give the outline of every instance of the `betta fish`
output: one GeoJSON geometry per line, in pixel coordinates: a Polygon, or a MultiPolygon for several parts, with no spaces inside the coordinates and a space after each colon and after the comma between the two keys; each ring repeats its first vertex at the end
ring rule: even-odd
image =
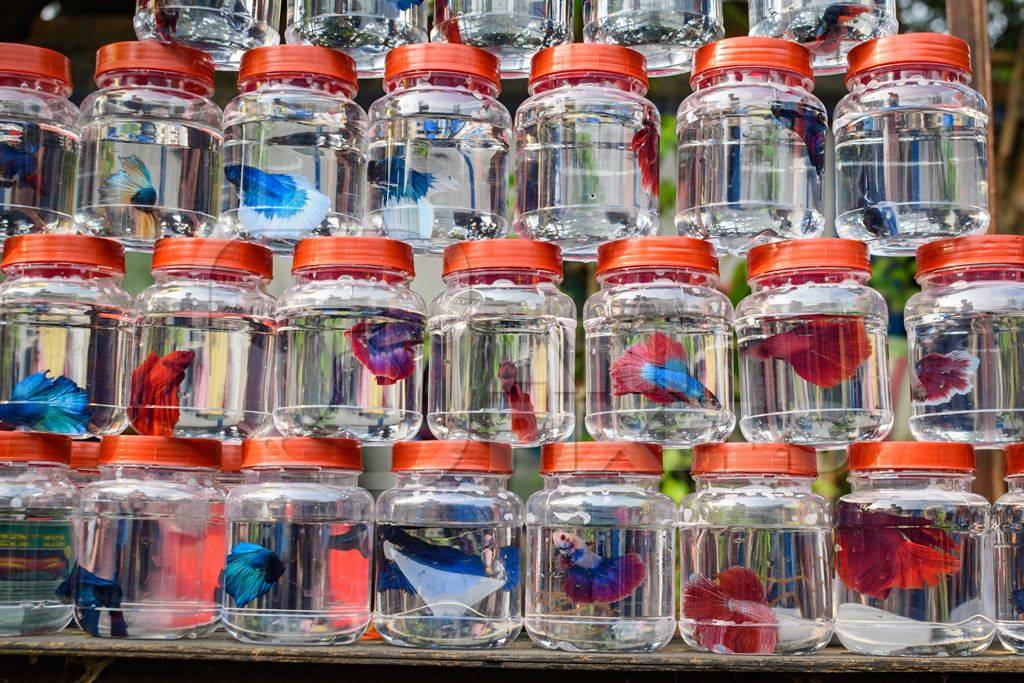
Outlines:
{"type": "Polygon", "coordinates": [[[446,42],[457,44],[462,43],[461,33],[459,28],[457,19],[450,11],[448,4],[448,0],[435,0],[435,16],[434,25],[446,42]]]}
{"type": "Polygon", "coordinates": [[[879,189],[879,179],[873,169],[864,169],[859,176],[858,183],[862,216],[862,222],[866,230],[875,237],[886,238],[896,237],[899,233],[899,220],[895,208],[887,202],[880,200],[886,195],[879,189]]]}
{"type": "Polygon", "coordinates": [[[950,401],[954,395],[971,393],[974,387],[973,380],[977,372],[980,362],[976,356],[964,350],[958,350],[943,354],[933,353],[924,356],[915,363],[910,378],[913,400],[917,403],[925,405],[938,405],[950,401]]]}
{"type": "Polygon", "coordinates": [[[48,377],[49,370],[33,374],[18,382],[14,387],[9,401],[0,405],[0,422],[9,424],[26,431],[36,431],[70,435],[80,435],[86,433],[88,421],[92,413],[88,407],[89,401],[87,392],[66,376],[48,377]]]}
{"type": "Polygon", "coordinates": [[[239,543],[234,546],[227,558],[224,574],[224,590],[234,601],[237,607],[241,608],[268,593],[285,573],[286,566],[276,553],[262,546],[251,543],[239,543]]]}
{"type": "Polygon", "coordinates": [[[396,317],[409,319],[396,322],[375,322],[365,321],[358,323],[343,334],[352,344],[353,354],[360,364],[375,375],[377,384],[383,386],[392,385],[411,376],[415,369],[415,348],[424,342],[423,319],[415,314],[406,314],[395,311],[396,317]]]}
{"type": "Polygon", "coordinates": [[[386,0],[397,7],[401,11],[405,11],[410,9],[415,6],[418,6],[422,4],[424,0],[386,0]]]}
{"type": "Polygon", "coordinates": [[[767,602],[765,591],[754,572],[744,567],[733,567],[717,574],[714,581],[700,574],[694,574],[684,586],[682,605],[684,617],[695,622],[693,637],[702,648],[722,654],[770,654],[774,652],[778,639],[777,615],[767,602]]]}
{"type": "Polygon", "coordinates": [[[660,138],[660,122],[656,113],[648,111],[644,114],[642,126],[634,133],[630,147],[632,152],[636,155],[641,177],[641,186],[647,193],[654,197],[658,197],[660,164],[659,158],[660,138]]]}
{"type": "Polygon", "coordinates": [[[18,182],[33,188],[38,192],[42,192],[41,180],[37,173],[39,145],[25,141],[24,134],[18,142],[0,141],[0,186],[7,187],[12,187],[18,182]]]}
{"type": "Polygon", "coordinates": [[[154,207],[157,200],[157,192],[153,184],[152,177],[146,164],[136,155],[129,155],[120,158],[121,170],[104,179],[99,192],[101,203],[110,206],[123,206],[128,205],[137,212],[138,230],[140,234],[155,234],[155,224],[154,207]]]}
{"type": "Polygon", "coordinates": [[[331,550],[346,551],[355,550],[365,558],[369,558],[370,553],[369,532],[365,525],[351,525],[347,531],[338,534],[332,535],[328,538],[328,546],[331,550]]]}
{"type": "Polygon", "coordinates": [[[128,408],[128,416],[134,429],[140,434],[151,436],[173,436],[175,427],[180,417],[180,400],[178,391],[187,371],[194,359],[195,353],[191,351],[173,351],[162,357],[152,351],[143,362],[132,372],[131,381],[130,402],[128,408]]]}
{"type": "Polygon", "coordinates": [[[285,174],[269,173],[248,165],[232,164],[224,167],[225,178],[238,189],[240,200],[239,219],[245,229],[258,235],[280,239],[298,239],[317,229],[326,217],[330,207],[330,198],[316,190],[306,178],[285,174]]]}
{"type": "Polygon", "coordinates": [[[452,191],[459,187],[451,177],[433,173],[418,171],[407,166],[403,155],[393,155],[386,159],[372,160],[368,163],[367,175],[369,182],[382,190],[381,214],[386,228],[393,237],[409,236],[429,238],[434,232],[434,209],[429,197],[434,194],[452,191]]]}
{"type": "Polygon", "coordinates": [[[615,395],[639,394],[656,403],[666,403],[682,402],[712,409],[720,409],[721,405],[716,396],[691,374],[686,365],[687,352],[683,345],[661,332],[656,332],[645,341],[631,345],[623,355],[614,361],[611,368],[611,376],[615,395]]]}
{"type": "Polygon", "coordinates": [[[646,577],[646,570],[642,559],[638,553],[629,553],[615,558],[604,558],[588,549],[584,540],[576,535],[562,531],[556,531],[551,536],[565,572],[562,582],[562,590],[575,603],[584,604],[616,602],[630,595],[642,584],[646,577]]]}
{"type": "Polygon", "coordinates": [[[788,331],[772,335],[749,345],[742,353],[765,360],[774,359],[790,364],[799,377],[812,384],[824,388],[832,388],[852,378],[860,367],[872,356],[872,345],[862,318],[850,316],[844,317],[815,316],[805,323],[796,326],[788,331]]]}
{"type": "Polygon", "coordinates": [[[841,39],[847,35],[845,25],[862,14],[873,11],[870,7],[845,3],[836,3],[831,5],[823,12],[820,20],[815,24],[808,26],[793,29],[794,40],[801,43],[816,43],[841,39]]]}
{"type": "Polygon", "coordinates": [[[81,567],[76,563],[66,579],[57,587],[55,594],[64,603],[75,603],[78,623],[83,630],[94,636],[99,636],[100,609],[109,610],[111,637],[128,637],[127,626],[122,610],[123,590],[116,581],[104,579],[81,567]]]}
{"type": "Polygon", "coordinates": [[[812,164],[819,175],[824,174],[827,120],[822,112],[807,106],[793,102],[776,102],[771,105],[771,113],[778,125],[794,132],[803,140],[812,164]]]}
{"type": "Polygon", "coordinates": [[[1024,614],[1024,589],[1016,589],[1012,591],[1012,596],[1013,602],[1018,614],[1024,614]]]}
{"type": "Polygon", "coordinates": [[[515,362],[505,361],[499,365],[498,376],[501,382],[502,393],[508,403],[511,414],[511,429],[520,441],[526,443],[534,441],[537,437],[537,422],[534,407],[530,395],[521,388],[518,379],[518,368],[515,362]]]}

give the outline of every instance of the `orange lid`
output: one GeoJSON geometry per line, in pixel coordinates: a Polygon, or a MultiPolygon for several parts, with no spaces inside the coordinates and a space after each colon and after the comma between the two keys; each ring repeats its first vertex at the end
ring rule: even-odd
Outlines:
{"type": "Polygon", "coordinates": [[[695,447],[691,469],[692,475],[715,474],[773,474],[812,477],[817,477],[816,453],[813,448],[785,443],[754,443],[732,442],[728,443],[702,444],[695,447]]]}
{"type": "Polygon", "coordinates": [[[512,458],[511,447],[506,444],[472,441],[413,441],[395,443],[392,450],[392,472],[425,471],[469,472],[501,474],[512,474],[512,458]]]}
{"type": "Polygon", "coordinates": [[[79,470],[88,470],[93,471],[97,469],[99,458],[101,442],[98,440],[74,440],[71,446],[70,459],[70,465],[72,469],[79,470]]]}
{"type": "Polygon", "coordinates": [[[303,238],[296,246],[292,268],[293,273],[305,269],[321,267],[364,267],[399,270],[414,276],[414,261],[412,248],[404,242],[379,237],[337,236],[303,238]]]}
{"type": "Polygon", "coordinates": [[[489,81],[500,88],[499,59],[487,51],[467,45],[450,43],[413,43],[399,46],[389,51],[385,59],[384,74],[385,83],[413,73],[436,73],[445,72],[478,77],[489,81]]]}
{"type": "Polygon", "coordinates": [[[707,241],[686,237],[664,236],[654,236],[619,240],[603,244],[599,247],[596,271],[598,276],[614,270],[633,268],[664,268],[669,267],[690,268],[714,274],[719,274],[718,261],[713,246],[707,241]]]}
{"type": "Polygon", "coordinates": [[[214,84],[215,70],[211,57],[204,52],[184,46],[146,40],[148,41],[130,41],[107,44],[98,49],[96,60],[95,76],[97,80],[104,74],[112,72],[136,70],[150,70],[182,75],[200,80],[212,88],[214,84]]]}
{"type": "Polygon", "coordinates": [[[919,247],[916,252],[917,276],[948,268],[972,266],[1024,266],[1024,235],[987,235],[944,239],[928,243],[919,247]]]}
{"type": "Polygon", "coordinates": [[[99,460],[100,465],[151,465],[155,466],[218,469],[222,443],[211,439],[185,438],[133,435],[106,436],[101,441],[99,460]]]}
{"type": "Polygon", "coordinates": [[[71,458],[72,440],[67,436],[45,433],[35,433],[16,431],[0,431],[0,462],[41,462],[68,465],[71,458]]]}
{"type": "Polygon", "coordinates": [[[159,239],[155,244],[152,265],[152,270],[179,267],[203,267],[220,268],[246,272],[269,279],[273,277],[273,256],[271,251],[261,245],[255,243],[223,239],[174,237],[159,239]]]}
{"type": "Polygon", "coordinates": [[[10,237],[4,242],[2,268],[19,265],[65,264],[99,267],[125,274],[125,259],[123,246],[114,240],[86,235],[72,234],[27,234],[10,237]]]}
{"type": "Polygon", "coordinates": [[[0,43],[0,73],[25,75],[32,77],[52,79],[60,82],[68,88],[72,88],[72,77],[70,60],[62,54],[52,50],[35,46],[13,43],[0,43]]]}
{"type": "Polygon", "coordinates": [[[883,442],[858,442],[850,445],[848,467],[850,471],[878,471],[899,470],[973,472],[975,468],[974,450],[971,445],[963,443],[941,442],[912,442],[887,441],[883,442]]]}
{"type": "Polygon", "coordinates": [[[818,269],[822,268],[859,270],[870,273],[871,267],[868,249],[864,242],[837,238],[814,238],[783,241],[756,246],[748,254],[748,279],[754,278],[767,274],[795,270],[818,269]]]}
{"type": "Polygon", "coordinates": [[[479,270],[540,270],[562,276],[562,266],[561,251],[558,246],[550,243],[523,239],[489,239],[486,240],[458,242],[447,247],[443,254],[443,277],[458,272],[465,272],[479,270]]]}
{"type": "Polygon", "coordinates": [[[585,472],[602,472],[661,475],[663,471],[662,448],[658,445],[627,442],[565,442],[548,444],[543,447],[541,457],[541,474],[585,472]]]}
{"type": "Polygon", "coordinates": [[[282,44],[255,48],[244,53],[241,60],[238,80],[239,84],[254,79],[292,75],[303,76],[318,76],[340,81],[347,84],[354,93],[357,86],[357,74],[354,60],[346,54],[329,48],[309,45],[282,44]]]}
{"type": "Polygon", "coordinates": [[[1024,473],[1024,444],[1013,444],[1006,447],[1004,451],[1005,459],[1005,463],[1004,472],[1005,476],[1016,476],[1024,473]]]}
{"type": "Polygon", "coordinates": [[[362,461],[359,441],[341,438],[281,437],[245,439],[242,446],[242,468],[271,467],[313,467],[357,471],[362,471],[362,461]]]}
{"type": "Polygon", "coordinates": [[[622,46],[598,43],[570,43],[546,48],[541,50],[533,56],[531,63],[530,85],[545,77],[553,75],[569,76],[575,74],[600,73],[637,79],[646,86],[648,82],[646,58],[640,53],[622,46]]]}
{"type": "Polygon", "coordinates": [[[220,468],[220,472],[235,473],[240,472],[242,460],[242,452],[243,448],[241,443],[228,443],[224,442],[221,449],[220,468]]]}
{"type": "Polygon", "coordinates": [[[962,39],[945,34],[933,33],[909,33],[878,38],[859,44],[848,54],[847,82],[865,72],[878,68],[902,66],[918,67],[927,65],[951,67],[971,74],[971,55],[969,45],[962,39]]]}
{"type": "Polygon", "coordinates": [[[813,78],[812,57],[810,52],[800,44],[775,38],[742,36],[720,40],[704,45],[695,52],[691,77],[691,83],[700,76],[708,72],[743,67],[768,68],[791,72],[809,78],[813,78]]]}

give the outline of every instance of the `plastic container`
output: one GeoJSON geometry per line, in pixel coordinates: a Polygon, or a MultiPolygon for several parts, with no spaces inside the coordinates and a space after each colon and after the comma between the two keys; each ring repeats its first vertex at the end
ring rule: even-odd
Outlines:
{"type": "Polygon", "coordinates": [[[99,462],[100,440],[77,440],[72,443],[70,454],[69,468],[66,474],[67,478],[80,488],[99,480],[99,462]]]}
{"type": "Polygon", "coordinates": [[[467,440],[501,442],[523,447],[563,440],[575,430],[574,387],[576,310],[573,300],[557,289],[563,273],[559,249],[551,244],[522,240],[462,242],[445,249],[443,271],[446,290],[431,303],[428,314],[430,361],[427,422],[433,435],[442,440],[467,440]]]}
{"type": "Polygon", "coordinates": [[[659,224],[659,145],[661,126],[658,109],[644,96],[647,90],[646,64],[642,55],[624,47],[600,44],[571,44],[543,50],[533,60],[529,87],[530,97],[520,105],[515,117],[515,229],[519,236],[559,244],[567,260],[595,260],[599,244],[613,240],[656,234],[659,224]]]}
{"type": "Polygon", "coordinates": [[[218,239],[178,238],[157,241],[152,270],[156,283],[139,294],[135,357],[128,414],[135,431],[146,435],[237,440],[264,427],[270,418],[274,299],[264,291],[272,276],[272,254],[260,245],[218,239]]]}
{"type": "Polygon", "coordinates": [[[1024,654],[1024,613],[1019,604],[1024,597],[1020,578],[1024,573],[1024,476],[1024,444],[1013,444],[1005,448],[1005,465],[1003,470],[1009,491],[995,502],[992,511],[992,526],[995,555],[995,576],[994,585],[996,626],[998,636],[1004,648],[1017,654],[1024,654]]]}
{"type": "Polygon", "coordinates": [[[392,471],[396,476],[396,484],[377,499],[376,568],[374,626],[389,644],[425,648],[499,648],[516,639],[522,627],[521,576],[523,501],[505,488],[512,469],[511,449],[506,445],[466,441],[453,442],[427,441],[396,444],[392,452],[392,471]]]}
{"type": "Polygon", "coordinates": [[[339,52],[320,47],[290,45],[262,48],[246,53],[239,75],[239,94],[225,107],[224,188],[220,229],[236,239],[258,242],[281,254],[291,254],[297,241],[306,237],[362,232],[365,205],[366,163],[365,152],[366,114],[355,102],[356,76],[352,60],[339,52]]]}
{"type": "Polygon", "coordinates": [[[431,44],[400,47],[388,54],[384,82],[386,94],[369,108],[368,217],[371,226],[383,235],[409,243],[419,253],[441,253],[446,246],[459,241],[505,237],[508,227],[508,156],[512,138],[510,114],[497,99],[500,89],[496,58],[485,51],[462,45],[431,44]]]}
{"type": "Polygon", "coordinates": [[[133,299],[121,286],[125,270],[124,249],[112,240],[80,235],[32,234],[7,239],[0,268],[5,278],[0,287],[0,344],[5,360],[0,366],[0,422],[27,431],[51,432],[83,437],[121,433],[127,426],[127,387],[133,329],[133,299]]]}
{"type": "Polygon", "coordinates": [[[138,436],[108,436],[101,443],[100,462],[101,480],[83,488],[79,513],[82,526],[82,550],[77,573],[72,579],[75,589],[75,615],[78,625],[90,635],[111,638],[168,639],[207,636],[216,626],[219,609],[205,580],[204,565],[214,560],[218,540],[211,529],[212,486],[219,459],[220,443],[212,440],[138,436]]]}
{"type": "Polygon", "coordinates": [[[267,438],[244,441],[243,448],[245,483],[232,490],[227,501],[229,549],[223,603],[224,625],[230,634],[243,642],[289,644],[341,644],[358,640],[370,622],[371,561],[373,541],[373,498],[356,484],[362,468],[359,443],[345,439],[267,438]]]}
{"type": "Polygon", "coordinates": [[[681,633],[688,646],[697,650],[739,655],[810,654],[828,645],[833,630],[832,577],[832,536],[829,501],[811,491],[817,472],[815,451],[807,447],[784,444],[725,443],[696,447],[691,468],[697,490],[682,501],[680,550],[681,602],[681,633]]]}
{"type": "Polygon", "coordinates": [[[408,287],[414,275],[413,250],[400,242],[374,237],[330,237],[303,240],[296,249],[292,272],[298,282],[281,296],[276,311],[279,396],[273,417],[278,430],[286,436],[345,437],[374,442],[400,441],[414,437],[422,424],[423,365],[425,330],[425,303],[408,287]]]}
{"type": "Polygon", "coordinates": [[[736,418],[732,408],[733,310],[729,299],[718,290],[718,263],[710,243],[683,237],[652,237],[612,242],[600,247],[596,275],[602,289],[588,298],[583,315],[586,338],[586,430],[597,440],[626,440],[684,447],[725,440],[733,430],[736,418]]]}
{"type": "Polygon", "coordinates": [[[678,145],[678,190],[675,224],[680,235],[711,240],[720,254],[744,255],[752,248],[763,243],[820,236],[824,228],[823,189],[826,161],[827,113],[821,101],[811,93],[814,83],[808,51],[798,45],[777,39],[740,37],[723,40],[700,48],[695,54],[691,82],[694,92],[679,105],[676,122],[678,145]]]}
{"type": "Polygon", "coordinates": [[[622,442],[552,443],[543,448],[541,461],[544,489],[532,495],[527,504],[527,576],[525,624],[529,636],[542,647],[580,652],[651,652],[666,646],[676,631],[674,585],[676,509],[671,499],[657,491],[663,468],[659,446],[622,442]]]}
{"type": "Polygon", "coordinates": [[[989,533],[989,504],[985,498],[971,492],[975,459],[971,445],[928,442],[884,442],[852,444],[849,455],[851,492],[837,500],[834,516],[836,552],[836,632],[843,646],[855,653],[888,656],[963,656],[984,653],[994,638],[992,545],[989,533]]]}
{"type": "Polygon", "coordinates": [[[98,51],[95,77],[98,88],[82,102],[82,154],[79,165],[76,227],[91,234],[117,239],[130,248],[151,250],[155,241],[162,237],[209,235],[215,229],[220,199],[221,110],[212,100],[215,70],[209,56],[197,50],[150,41],[107,44],[98,51]]]}

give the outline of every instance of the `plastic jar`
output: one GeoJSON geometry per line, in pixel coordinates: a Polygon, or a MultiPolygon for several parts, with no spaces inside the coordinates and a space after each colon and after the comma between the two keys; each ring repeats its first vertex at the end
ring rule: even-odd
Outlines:
{"type": "Polygon", "coordinates": [[[524,514],[522,499],[505,488],[512,469],[511,449],[506,445],[467,441],[425,441],[396,444],[392,452],[392,471],[396,476],[396,484],[377,499],[375,628],[389,644],[426,648],[497,648],[516,639],[522,627],[521,580],[522,529],[524,514]]]}
{"type": "Polygon", "coordinates": [[[1024,389],[1018,379],[1024,371],[1024,349],[1019,341],[1024,330],[1024,237],[1013,235],[992,235],[936,241],[921,247],[917,253],[917,279],[922,291],[912,296],[905,306],[905,325],[908,337],[912,410],[909,425],[916,440],[961,441],[982,448],[1018,442],[1024,429],[1024,389]]]}
{"type": "Polygon", "coordinates": [[[829,501],[811,491],[817,472],[815,451],[807,447],[784,444],[728,443],[696,446],[691,467],[697,490],[682,501],[680,550],[681,602],[680,632],[690,648],[722,654],[810,654],[827,646],[833,631],[832,576],[832,536],[829,501]]]}
{"type": "Polygon", "coordinates": [[[226,106],[224,116],[224,169],[225,181],[221,229],[236,239],[259,242],[280,253],[290,254],[298,240],[314,235],[345,234],[361,231],[365,205],[366,163],[365,155],[366,113],[352,100],[358,87],[352,59],[329,48],[290,45],[262,48],[246,53],[239,74],[239,94],[226,106]]]}
{"type": "Polygon", "coordinates": [[[985,498],[971,492],[975,459],[971,445],[930,442],[853,443],[848,454],[852,492],[837,500],[834,516],[836,551],[836,632],[843,646],[855,653],[888,656],[942,655],[961,656],[984,653],[994,638],[992,549],[989,534],[989,504],[985,498]]]}
{"type": "Polygon", "coordinates": [[[511,116],[497,99],[500,89],[496,57],[484,51],[463,45],[428,44],[400,47],[388,54],[384,82],[386,94],[369,108],[369,223],[383,235],[409,243],[420,253],[441,253],[445,247],[457,241],[505,237],[507,230],[508,155],[511,142],[511,116]]]}
{"type": "Polygon", "coordinates": [[[0,636],[40,635],[57,633],[67,626],[72,618],[71,592],[68,581],[76,561],[76,549],[73,517],[78,501],[77,489],[66,476],[71,447],[71,440],[67,436],[0,431],[0,561],[3,565],[3,581],[0,587],[0,636]]]}
{"type": "Polygon", "coordinates": [[[661,125],[657,108],[646,98],[647,78],[644,56],[627,48],[601,44],[571,44],[543,50],[533,59],[528,98],[517,110],[515,118],[515,229],[519,236],[557,243],[568,260],[595,260],[599,244],[612,240],[656,234],[659,224],[659,145],[661,125]]]}
{"type": "Polygon", "coordinates": [[[837,226],[839,236],[866,241],[874,254],[912,256],[918,246],[937,239],[984,233],[990,224],[987,140],[989,109],[983,97],[970,86],[971,66],[970,49],[963,40],[946,35],[925,33],[894,36],[865,43],[851,53],[847,84],[851,92],[840,102],[835,111],[837,226]]]}
{"type": "Polygon", "coordinates": [[[66,473],[67,478],[80,488],[99,480],[99,465],[98,465],[100,446],[100,440],[77,440],[72,443],[70,455],[69,469],[66,473]]]}
{"type": "Polygon", "coordinates": [[[446,290],[431,303],[428,313],[430,361],[427,422],[434,436],[442,440],[470,440],[508,443],[522,448],[565,439],[574,431],[575,303],[557,288],[563,272],[558,248],[551,244],[522,240],[497,240],[457,243],[444,251],[443,274],[446,290]]]}
{"type": "Polygon", "coordinates": [[[117,239],[130,248],[150,250],[157,238],[179,236],[206,236],[214,229],[219,211],[220,187],[221,110],[212,100],[215,68],[207,55],[197,50],[150,41],[112,43],[98,50],[95,78],[98,88],[82,102],[82,155],[79,165],[76,225],[85,232],[117,239]]]}
{"type": "Polygon", "coordinates": [[[695,55],[691,83],[694,90],[679,106],[677,114],[678,161],[679,176],[675,224],[679,234],[711,240],[720,254],[742,255],[761,243],[820,236],[824,228],[823,191],[826,157],[827,113],[821,101],[811,93],[814,84],[808,51],[798,45],[777,39],[740,37],[723,40],[700,48],[695,55]]]}
{"type": "Polygon", "coordinates": [[[552,443],[543,448],[541,461],[544,489],[532,495],[527,504],[527,575],[525,625],[530,637],[543,648],[598,652],[652,652],[666,645],[675,633],[674,577],[676,509],[671,499],[657,491],[663,468],[660,446],[621,442],[552,443]]]}
{"type": "Polygon", "coordinates": [[[79,109],[69,100],[72,90],[71,65],[69,60],[57,52],[29,45],[0,43],[0,152],[4,160],[0,163],[0,239],[23,233],[50,231],[68,231],[72,230],[75,199],[75,183],[80,147],[79,128],[79,109]]]}
{"type": "Polygon", "coordinates": [[[204,581],[203,565],[211,561],[216,539],[211,538],[211,490],[219,459],[220,443],[212,440],[138,436],[105,436],[100,451],[101,480],[85,487],[81,493],[82,549],[75,584],[75,617],[80,627],[93,636],[120,638],[163,639],[199,637],[210,633],[217,624],[218,606],[204,581]]]}
{"type": "Polygon", "coordinates": [[[232,490],[227,501],[229,549],[223,603],[224,625],[230,634],[243,642],[291,644],[342,644],[358,640],[370,622],[371,557],[373,542],[373,497],[356,483],[362,467],[359,444],[348,439],[263,438],[247,440],[243,445],[243,470],[246,482],[232,490]]]}
{"type": "Polygon", "coordinates": [[[264,426],[270,415],[274,299],[264,291],[272,276],[272,252],[255,244],[216,239],[176,238],[156,242],[152,270],[156,283],[139,294],[135,358],[128,415],[136,432],[149,435],[238,440],[264,426]]]}
{"type": "Polygon", "coordinates": [[[686,447],[699,443],[723,441],[732,433],[736,418],[732,409],[733,309],[729,299],[718,290],[718,263],[710,243],[683,237],[651,237],[611,242],[600,247],[596,274],[602,289],[588,298],[583,315],[586,335],[586,430],[597,440],[623,440],[686,447]]]}
{"type": "Polygon", "coordinates": [[[1024,573],[1024,444],[1014,444],[1006,447],[1004,473],[1009,491],[995,502],[992,511],[992,525],[995,556],[995,608],[997,633],[1004,648],[1018,654],[1024,653],[1024,593],[1020,578],[1024,573]]]}
{"type": "Polygon", "coordinates": [[[0,344],[6,361],[0,364],[0,422],[27,431],[51,432],[83,437],[121,433],[127,426],[127,375],[130,369],[133,326],[133,299],[121,288],[125,270],[124,249],[115,241],[83,235],[32,234],[7,239],[0,268],[5,278],[0,287],[0,344]]]}

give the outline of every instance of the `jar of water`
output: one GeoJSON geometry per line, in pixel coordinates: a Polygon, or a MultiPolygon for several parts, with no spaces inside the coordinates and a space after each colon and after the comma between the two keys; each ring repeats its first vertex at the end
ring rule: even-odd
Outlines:
{"type": "Polygon", "coordinates": [[[753,292],[737,305],[736,324],[740,370],[742,416],[739,428],[750,442],[782,442],[813,446],[825,450],[841,448],[854,441],[876,441],[887,437],[895,419],[891,403],[887,347],[888,311],[882,295],[866,285],[872,271],[865,244],[842,239],[813,239],[762,245],[749,252],[748,279],[753,292]]]}
{"type": "Polygon", "coordinates": [[[841,497],[835,505],[836,632],[842,644],[854,653],[888,656],[942,655],[959,656],[983,653],[994,638],[992,547],[989,538],[989,503],[984,497],[971,492],[975,462],[971,445],[930,442],[853,443],[849,452],[849,481],[853,491],[841,497]]]}
{"type": "Polygon", "coordinates": [[[990,223],[987,140],[990,113],[983,97],[970,86],[971,60],[967,43],[950,35],[924,33],[893,36],[863,44],[851,52],[847,82],[850,92],[838,105],[835,113],[837,214],[836,225],[839,236],[866,241],[875,254],[911,256],[918,246],[937,239],[984,233],[990,223]]]}
{"type": "Polygon", "coordinates": [[[228,544],[223,602],[224,626],[233,637],[244,642],[319,645],[350,643],[359,639],[371,621],[371,556],[373,544],[373,497],[356,483],[362,467],[359,443],[348,439],[274,438],[247,439],[242,446],[245,483],[233,489],[227,498],[228,544]]]}
{"type": "Polygon", "coordinates": [[[374,229],[390,238],[409,242],[418,253],[441,253],[445,247],[457,241],[505,237],[508,226],[508,156],[512,138],[510,113],[497,99],[500,88],[496,57],[475,47],[435,44],[403,46],[387,54],[384,85],[386,94],[369,108],[369,221],[374,229]]]}
{"type": "Polygon", "coordinates": [[[832,536],[829,501],[811,491],[817,472],[815,451],[809,447],[784,444],[723,443],[698,445],[694,451],[691,472],[698,489],[681,502],[681,635],[691,648],[723,654],[792,655],[813,653],[825,647],[832,637],[833,621],[832,589],[832,536]]]}
{"type": "Polygon", "coordinates": [[[678,161],[678,184],[676,224],[678,234],[711,240],[720,254],[744,255],[753,247],[764,243],[819,236],[824,229],[823,194],[826,154],[827,113],[821,101],[811,93],[814,83],[808,51],[798,45],[777,39],[740,37],[723,40],[702,47],[695,53],[691,84],[695,91],[680,104],[677,115],[678,161]]]}
{"type": "Polygon", "coordinates": [[[96,81],[99,88],[83,101],[82,154],[79,166],[76,223],[81,230],[118,240],[130,248],[149,250],[160,237],[209,235],[214,229],[220,201],[221,109],[211,100],[214,88],[214,65],[205,53],[184,47],[147,41],[115,43],[103,46],[97,54],[96,81]]]}
{"type": "Polygon", "coordinates": [[[422,423],[423,364],[425,332],[425,303],[408,287],[415,273],[412,251],[407,244],[377,237],[325,237],[302,240],[296,250],[292,271],[297,283],[280,297],[276,311],[277,365],[279,395],[274,412],[274,421],[279,431],[286,436],[343,437],[376,442],[399,441],[415,437],[422,423]]]}
{"type": "Polygon", "coordinates": [[[291,254],[297,241],[313,235],[349,234],[362,231],[365,203],[366,165],[365,150],[366,114],[353,100],[357,86],[354,63],[347,55],[322,47],[291,45],[262,48],[248,52],[243,59],[239,76],[240,94],[227,105],[224,116],[224,193],[221,229],[236,239],[259,242],[282,254],[291,254]]]}
{"type": "Polygon", "coordinates": [[[74,234],[35,234],[12,237],[5,242],[1,269],[5,279],[0,285],[0,344],[6,359],[0,366],[0,423],[26,431],[50,432],[82,437],[121,433],[127,426],[127,386],[134,322],[132,297],[121,287],[125,271],[124,248],[113,240],[74,234]]]}
{"type": "Polygon", "coordinates": [[[595,260],[599,244],[618,239],[656,234],[659,223],[659,145],[661,125],[657,108],[644,97],[648,86],[644,56],[627,48],[601,44],[574,44],[545,49],[533,59],[529,90],[531,95],[517,110],[515,120],[515,230],[521,237],[557,243],[568,260],[595,260]]]}
{"type": "Polygon", "coordinates": [[[602,288],[587,300],[583,318],[586,335],[586,428],[598,440],[627,440],[682,447],[727,439],[735,424],[732,399],[733,308],[728,298],[717,289],[719,270],[712,246],[708,242],[684,237],[648,237],[613,242],[600,246],[596,274],[602,288]]]}
{"type": "Polygon", "coordinates": [[[392,452],[392,471],[396,476],[395,486],[382,493],[377,502],[375,627],[389,644],[425,648],[499,648],[514,640],[521,631],[521,569],[523,501],[505,488],[513,467],[509,445],[469,441],[423,441],[396,444],[392,452]]]}
{"type": "Polygon", "coordinates": [[[443,271],[446,290],[432,302],[428,314],[430,361],[427,422],[431,431],[438,439],[490,441],[525,447],[566,439],[574,430],[574,360],[576,312],[572,299],[557,289],[563,273],[559,249],[552,244],[525,240],[488,240],[458,243],[445,249],[443,271]]]}
{"type": "Polygon", "coordinates": [[[256,244],[217,239],[175,238],[157,241],[152,267],[156,283],[139,294],[134,371],[131,375],[128,415],[136,432],[147,435],[238,440],[265,426],[269,419],[271,383],[274,299],[264,291],[272,276],[272,252],[256,244]]]}
{"type": "Polygon", "coordinates": [[[992,525],[995,554],[995,576],[994,585],[996,629],[1003,647],[1017,654],[1024,654],[1024,593],[1019,578],[1024,572],[1024,443],[1008,445],[1004,450],[1005,462],[1003,470],[1009,491],[995,502],[992,511],[992,525]]]}
{"type": "Polygon", "coordinates": [[[76,440],[72,443],[69,468],[66,474],[69,479],[78,486],[82,487],[99,479],[99,462],[100,440],[76,440]]]}

